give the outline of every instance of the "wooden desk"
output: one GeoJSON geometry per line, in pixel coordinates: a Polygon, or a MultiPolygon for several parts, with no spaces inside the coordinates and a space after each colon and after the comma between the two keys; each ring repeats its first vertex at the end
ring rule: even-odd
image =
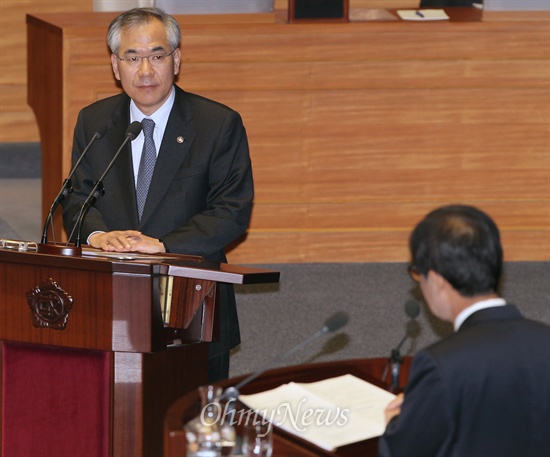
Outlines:
{"type": "MultiPolygon", "coordinates": [[[[383,358],[374,359],[357,359],[287,367],[270,370],[240,390],[242,394],[252,394],[271,389],[292,381],[297,382],[312,382],[349,373],[378,385],[384,386],[382,379],[387,360],[383,358]]],[[[360,442],[341,447],[334,452],[325,451],[288,433],[276,428],[274,436],[274,450],[273,457],[321,457],[325,456],[354,457],[365,457],[376,456],[378,439],[373,439],[360,442]]],[[[164,423],[164,457],[180,457],[185,456],[185,436],[182,430],[182,425],[200,413],[198,393],[195,391],[185,395],[174,403],[167,412],[164,423]]],[[[407,379],[412,359],[406,356],[401,373],[400,385],[404,385],[407,379]]],[[[231,379],[220,384],[223,388],[235,385],[246,376],[231,379]]]]}
{"type": "MultiPolygon", "coordinates": [[[[407,237],[413,225],[437,205],[459,202],[477,205],[491,214],[501,228],[506,260],[550,260],[550,184],[548,119],[550,115],[550,22],[546,13],[535,20],[514,12],[479,21],[479,11],[451,11],[452,21],[414,23],[401,21],[295,24],[278,23],[273,17],[252,22],[193,22],[185,17],[177,17],[182,26],[182,69],[178,85],[229,105],[241,113],[249,135],[256,191],[249,236],[228,255],[232,263],[367,262],[408,260],[407,237]]],[[[121,91],[113,78],[105,39],[106,29],[114,13],[28,15],[27,22],[29,39],[28,96],[40,127],[43,155],[43,209],[45,214],[69,170],[73,130],[78,111],[87,104],[121,91]]]]}

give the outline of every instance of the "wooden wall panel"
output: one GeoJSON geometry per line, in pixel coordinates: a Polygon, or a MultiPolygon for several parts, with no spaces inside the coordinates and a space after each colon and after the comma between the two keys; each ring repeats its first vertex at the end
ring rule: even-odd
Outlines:
{"type": "MultiPolygon", "coordinates": [[[[266,232],[256,231],[249,234],[245,243],[239,246],[239,257],[245,259],[258,259],[258,251],[263,253],[261,259],[268,258],[268,262],[264,260],[260,261],[269,264],[289,262],[288,253],[279,249],[283,244],[292,250],[292,263],[353,262],[405,262],[409,257],[407,246],[409,229],[375,231],[366,229],[355,231],[341,229],[337,231],[316,230],[302,231],[266,232]]],[[[538,230],[530,229],[519,229],[515,230],[502,228],[501,238],[506,251],[504,259],[509,261],[520,260],[525,260],[525,250],[531,250],[531,254],[528,260],[535,261],[547,261],[550,253],[545,243],[536,252],[530,248],[549,236],[546,228],[538,230]]]]}
{"type": "MultiPolygon", "coordinates": [[[[402,230],[410,220],[420,214],[428,213],[433,207],[433,202],[424,202],[420,203],[412,197],[410,201],[394,202],[371,202],[367,201],[339,202],[320,204],[303,204],[299,201],[293,202],[269,202],[256,207],[254,213],[254,226],[260,231],[272,229],[276,231],[283,231],[291,227],[299,231],[320,229],[330,231],[343,228],[347,231],[367,231],[402,230]],[[280,217],[281,213],[285,215],[284,219],[280,217]]],[[[524,201],[514,207],[514,211],[508,211],[505,204],[498,201],[487,200],[479,201],[485,210],[498,215],[499,223],[508,228],[516,230],[534,227],[540,230],[548,223],[545,217],[545,204],[541,202],[524,201]]]]}
{"type": "MultiPolygon", "coordinates": [[[[26,47],[27,39],[25,21],[26,14],[58,13],[69,12],[93,12],[93,0],[0,0],[0,55],[3,59],[0,77],[0,142],[15,142],[40,141],[39,133],[34,114],[28,105],[26,89],[27,81],[27,68],[26,47]]],[[[354,8],[383,8],[414,7],[417,0],[351,0],[350,5],[354,8]]],[[[287,8],[288,0],[275,0],[274,4],[276,9],[283,10],[287,8]]]]}
{"type": "Polygon", "coordinates": [[[438,38],[428,47],[428,31],[394,33],[393,24],[373,24],[359,32],[352,23],[349,34],[338,34],[338,26],[328,27],[338,38],[310,36],[307,27],[284,36],[259,34],[254,37],[264,54],[247,54],[244,40],[230,49],[203,29],[187,46],[192,49],[182,73],[182,86],[226,103],[244,113],[250,134],[255,175],[258,186],[251,230],[245,242],[232,253],[230,259],[265,257],[277,261],[325,261],[335,257],[344,261],[406,260],[406,240],[411,226],[425,213],[441,204],[457,201],[474,204],[488,210],[502,226],[508,259],[549,259],[549,114],[550,48],[546,28],[524,35],[510,32],[510,24],[500,24],[488,33],[481,29],[469,30],[466,42],[459,31],[437,23],[438,38]],[[215,49],[222,48],[224,56],[219,63],[215,49]],[[212,62],[201,61],[209,48],[212,62]],[[511,45],[503,48],[503,39],[511,45]]]}
{"type": "Polygon", "coordinates": [[[388,75],[395,75],[401,79],[408,89],[423,88],[433,89],[454,87],[475,88],[487,86],[506,89],[512,86],[543,88],[548,84],[549,70],[547,62],[543,60],[526,60],[482,61],[456,60],[433,60],[410,62],[399,60],[369,60],[353,62],[234,62],[231,73],[227,73],[227,64],[222,62],[185,62],[179,77],[183,88],[187,85],[186,81],[200,81],[201,90],[217,90],[221,86],[227,90],[242,90],[243,86],[250,90],[258,90],[267,86],[273,90],[306,89],[313,84],[316,90],[334,89],[336,83],[339,89],[350,89],[360,87],[374,89],[391,88],[392,81],[388,79],[388,75]],[[223,74],[223,81],[220,80],[219,74],[223,74]]]}
{"type": "MultiPolygon", "coordinates": [[[[550,153],[549,149],[550,85],[550,22],[542,20],[415,24],[399,22],[335,24],[201,24],[180,18],[183,26],[182,71],[178,83],[184,88],[230,105],[242,114],[249,136],[256,184],[255,205],[249,235],[229,253],[232,263],[407,261],[406,240],[413,225],[433,207],[454,202],[474,204],[488,211],[501,226],[507,260],[550,260],[550,153]]],[[[66,17],[60,19],[71,64],[66,68],[63,161],[66,175],[69,168],[68,155],[76,115],[82,106],[119,91],[111,74],[102,26],[94,24],[78,27],[66,17]]]]}
{"type": "Polygon", "coordinates": [[[35,142],[40,141],[39,132],[34,113],[27,103],[27,49],[26,14],[31,13],[81,12],[92,11],[93,7],[93,0],[80,0],[76,1],[58,0],[0,0],[0,55],[2,59],[2,72],[0,72],[0,142],[35,142]]]}
{"type": "MultiPolygon", "coordinates": [[[[239,246],[240,256],[253,257],[259,251],[268,252],[271,263],[287,263],[287,253],[280,250],[281,245],[292,246],[296,262],[326,262],[333,258],[343,262],[357,262],[402,261],[408,258],[407,244],[410,231],[409,224],[421,215],[430,212],[438,203],[431,201],[419,202],[415,199],[410,201],[394,202],[376,202],[340,203],[311,205],[284,203],[270,203],[254,209],[254,224],[256,229],[249,234],[245,243],[239,246]],[[279,216],[285,214],[284,219],[279,216]]],[[[530,260],[548,260],[550,253],[548,238],[548,204],[544,202],[516,201],[513,205],[508,201],[475,200],[460,200],[467,204],[474,204],[493,216],[500,227],[507,260],[524,259],[527,250],[531,253],[530,260]],[[538,251],[532,248],[538,244],[538,251]]]]}

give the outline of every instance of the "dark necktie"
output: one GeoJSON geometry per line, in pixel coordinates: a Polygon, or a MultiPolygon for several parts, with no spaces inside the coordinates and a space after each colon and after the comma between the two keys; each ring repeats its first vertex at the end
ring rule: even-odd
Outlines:
{"type": "Polygon", "coordinates": [[[144,143],[139,168],[137,180],[136,191],[139,220],[141,219],[147,196],[157,157],[153,134],[155,124],[153,120],[145,118],[141,121],[144,135],[144,143]]]}

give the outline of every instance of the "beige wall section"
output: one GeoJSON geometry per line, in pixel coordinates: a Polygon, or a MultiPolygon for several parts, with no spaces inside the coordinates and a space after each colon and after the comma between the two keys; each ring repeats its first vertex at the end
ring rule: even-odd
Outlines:
{"type": "MultiPolygon", "coordinates": [[[[11,142],[40,141],[39,133],[34,115],[27,103],[27,40],[25,20],[26,14],[54,13],[59,12],[84,12],[93,10],[93,0],[0,0],[0,56],[2,60],[2,70],[0,74],[0,142],[11,142]]],[[[351,0],[350,5],[355,8],[386,8],[412,6],[416,4],[418,0],[351,0]]],[[[274,0],[275,8],[284,9],[288,6],[288,0],[274,0]]]]}
{"type": "MultiPolygon", "coordinates": [[[[550,22],[534,18],[533,23],[520,23],[500,18],[492,23],[440,24],[340,24],[317,30],[311,25],[271,27],[264,25],[202,27],[191,24],[183,36],[184,58],[180,86],[226,103],[242,113],[250,136],[257,192],[249,237],[229,255],[232,263],[406,261],[406,239],[411,227],[422,215],[437,205],[458,201],[477,205],[490,212],[501,226],[508,260],[550,260],[550,169],[549,158],[550,70],[550,22]]],[[[0,141],[38,141],[37,128],[26,100],[24,60],[17,60],[14,49],[26,51],[12,36],[25,30],[24,24],[1,38],[4,71],[0,81],[13,83],[1,95],[0,141]],[[3,107],[11,107],[8,117],[3,107]],[[34,134],[17,135],[17,131],[34,134]]],[[[75,41],[67,93],[72,94],[67,102],[67,124],[62,135],[68,141],[79,107],[115,91],[107,60],[102,64],[103,42],[75,41]],[[95,87],[78,84],[85,77],[94,79],[95,87]]],[[[14,15],[20,2],[0,0],[3,12],[9,4],[14,15]]],[[[83,2],[57,2],[57,7],[90,4],[83,2]]]]}
{"type": "MultiPolygon", "coordinates": [[[[550,22],[495,22],[410,24],[406,23],[299,24],[186,24],[183,38],[184,62],[179,83],[186,89],[226,103],[242,113],[249,134],[256,184],[256,197],[251,227],[246,241],[229,253],[233,263],[399,261],[407,260],[406,239],[413,224],[433,207],[450,202],[472,203],[485,209],[501,224],[507,260],[550,260],[549,243],[550,197],[549,140],[550,22]]],[[[65,139],[68,146],[73,123],[81,106],[116,91],[104,55],[104,43],[87,35],[102,36],[102,27],[86,30],[86,39],[76,38],[82,31],[66,18],[72,65],[67,73],[65,139]]]]}

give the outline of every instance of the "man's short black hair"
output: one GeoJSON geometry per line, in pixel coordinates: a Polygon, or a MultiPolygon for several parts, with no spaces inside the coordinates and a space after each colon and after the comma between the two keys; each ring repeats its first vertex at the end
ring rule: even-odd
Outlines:
{"type": "Polygon", "coordinates": [[[428,214],[415,228],[410,236],[409,245],[413,264],[421,274],[426,275],[429,270],[433,270],[445,278],[461,295],[471,297],[484,294],[497,292],[502,269],[502,250],[498,228],[489,216],[475,207],[463,205],[451,205],[439,208],[428,214]]]}

